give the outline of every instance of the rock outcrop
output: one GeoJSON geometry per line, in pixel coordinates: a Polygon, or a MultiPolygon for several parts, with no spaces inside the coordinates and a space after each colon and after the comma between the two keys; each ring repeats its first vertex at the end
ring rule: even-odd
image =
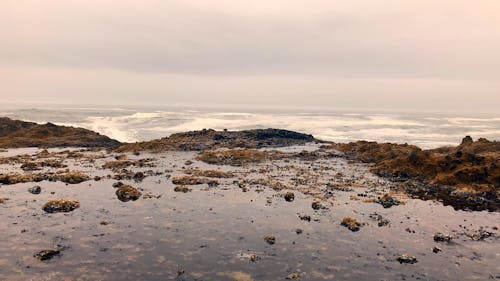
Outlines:
{"type": "Polygon", "coordinates": [[[51,123],[41,124],[9,119],[11,118],[3,117],[0,120],[0,148],[40,147],[48,148],[57,147],[95,147],[114,148],[120,146],[120,142],[86,129],[64,126],[59,126],[51,123]]]}
{"type": "Polygon", "coordinates": [[[445,147],[427,150],[423,150],[415,146],[404,144],[379,143],[362,141],[345,144],[335,144],[329,147],[342,151],[350,158],[374,164],[372,171],[380,176],[391,178],[399,182],[403,191],[422,199],[437,199],[447,205],[451,205],[457,209],[484,210],[496,211],[500,209],[500,142],[483,139],[474,141],[468,136],[463,139],[461,144],[455,147],[445,147]]]}
{"type": "Polygon", "coordinates": [[[157,152],[175,150],[194,151],[198,151],[221,148],[251,148],[276,147],[281,147],[302,144],[310,142],[317,141],[313,136],[286,130],[276,129],[261,129],[237,131],[218,131],[210,129],[204,129],[204,130],[173,134],[171,136],[156,140],[123,145],[116,150],[120,152],[149,150],[157,152]]]}

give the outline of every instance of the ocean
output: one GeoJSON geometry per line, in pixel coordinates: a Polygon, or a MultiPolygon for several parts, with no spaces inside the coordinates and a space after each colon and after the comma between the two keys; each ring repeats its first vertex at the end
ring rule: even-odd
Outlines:
{"type": "Polygon", "coordinates": [[[474,139],[483,138],[500,141],[500,114],[475,114],[402,112],[354,110],[318,110],[243,108],[234,109],[226,108],[190,107],[186,106],[178,107],[117,107],[95,106],[82,107],[76,106],[19,106],[11,107],[3,106],[0,110],[1,116],[41,123],[50,122],[60,125],[78,126],[95,131],[123,142],[135,142],[164,137],[174,133],[207,128],[237,130],[260,128],[281,128],[311,134],[320,139],[337,142],[347,142],[359,140],[414,144],[424,148],[431,148],[449,145],[457,145],[465,135],[471,135],[474,139]]]}

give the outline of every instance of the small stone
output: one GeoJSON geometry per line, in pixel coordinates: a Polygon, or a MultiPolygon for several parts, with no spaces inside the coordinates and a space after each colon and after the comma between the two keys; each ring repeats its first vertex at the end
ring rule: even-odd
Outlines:
{"type": "Polygon", "coordinates": [[[381,227],[386,226],[390,224],[390,221],[388,219],[382,218],[382,219],[378,221],[378,226],[381,227]]]}
{"type": "Polygon", "coordinates": [[[323,209],[324,207],[320,202],[316,201],[314,201],[311,205],[312,209],[317,210],[323,209]]]}
{"type": "Polygon", "coordinates": [[[377,213],[372,213],[368,216],[373,220],[378,221],[378,226],[381,227],[386,226],[390,224],[390,222],[389,220],[385,218],[381,215],[377,213]]]}
{"type": "Polygon", "coordinates": [[[180,192],[185,193],[193,191],[189,188],[183,185],[181,186],[176,186],[174,189],[175,192],[180,192]]]}
{"type": "Polygon", "coordinates": [[[388,194],[385,194],[380,198],[374,201],[379,204],[380,204],[385,208],[389,208],[393,206],[396,206],[400,204],[400,201],[399,201],[388,194]]]}
{"type": "Polygon", "coordinates": [[[360,230],[361,224],[355,219],[350,217],[346,217],[342,219],[341,225],[346,227],[353,232],[356,232],[360,230]]]}
{"type": "Polygon", "coordinates": [[[276,237],[271,235],[268,235],[264,237],[264,239],[268,244],[273,245],[276,243],[276,237]]]}
{"type": "Polygon", "coordinates": [[[404,254],[397,258],[397,261],[401,263],[401,264],[405,263],[409,264],[413,264],[418,262],[416,258],[413,256],[408,254],[404,254]]]}
{"type": "Polygon", "coordinates": [[[284,195],[284,199],[288,202],[290,202],[294,201],[294,199],[295,197],[293,192],[288,192],[284,195]]]}
{"type": "Polygon", "coordinates": [[[297,233],[299,235],[303,233],[303,230],[301,229],[296,229],[295,233],[296,231],[296,235],[297,233]]]}
{"type": "Polygon", "coordinates": [[[286,277],[287,280],[296,279],[300,278],[302,276],[298,273],[295,272],[290,274],[286,277]]]}
{"type": "Polygon", "coordinates": [[[59,250],[45,249],[46,250],[41,250],[33,256],[41,261],[46,261],[51,259],[56,256],[58,256],[60,255],[60,251],[59,250]]]}
{"type": "Polygon", "coordinates": [[[138,172],[133,175],[133,179],[136,181],[142,181],[145,177],[144,173],[142,172],[138,172]]]}
{"type": "Polygon", "coordinates": [[[433,253],[438,253],[442,251],[442,249],[438,247],[433,247],[432,249],[433,253]]]}
{"type": "Polygon", "coordinates": [[[250,256],[250,261],[255,262],[261,259],[261,257],[257,256],[259,255],[253,254],[251,255],[250,256]]]}
{"type": "Polygon", "coordinates": [[[28,192],[32,193],[30,194],[34,194],[36,195],[41,193],[41,187],[39,186],[35,186],[28,188],[28,192]]]}
{"type": "Polygon", "coordinates": [[[299,218],[304,221],[310,222],[311,220],[311,216],[307,215],[299,215],[299,218]]]}
{"type": "Polygon", "coordinates": [[[451,242],[453,238],[452,237],[451,235],[447,235],[442,233],[437,232],[439,233],[435,233],[434,238],[433,238],[435,242],[451,242]]]}
{"type": "Polygon", "coordinates": [[[123,182],[119,181],[120,182],[113,183],[112,187],[114,188],[118,188],[122,186],[124,186],[123,182]]]}

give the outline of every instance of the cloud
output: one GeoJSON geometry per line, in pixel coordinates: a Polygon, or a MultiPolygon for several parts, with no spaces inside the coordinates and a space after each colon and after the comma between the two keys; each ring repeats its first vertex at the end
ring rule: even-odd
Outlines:
{"type": "Polygon", "coordinates": [[[493,14],[491,8],[500,8],[494,1],[421,1],[417,4],[390,0],[372,1],[321,1],[155,1],[87,1],[83,0],[63,1],[8,1],[1,3],[0,25],[10,27],[1,30],[0,63],[85,68],[117,68],[132,71],[224,75],[303,73],[344,77],[410,77],[476,79],[492,78],[500,68],[500,32],[496,27],[500,22],[493,14]]]}
{"type": "Polygon", "coordinates": [[[230,103],[248,104],[339,107],[394,108],[476,110],[494,110],[500,99],[500,28],[500,19],[497,15],[500,5],[497,0],[426,0],[416,1],[382,0],[377,1],[357,0],[344,1],[334,0],[117,0],[98,1],[77,0],[2,0],[0,4],[0,95],[6,101],[44,101],[53,102],[154,104],[183,103],[215,104],[230,103]]]}

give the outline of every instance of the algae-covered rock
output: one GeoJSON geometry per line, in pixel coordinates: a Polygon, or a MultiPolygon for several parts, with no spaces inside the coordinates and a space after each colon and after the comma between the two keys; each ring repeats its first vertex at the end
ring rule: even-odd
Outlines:
{"type": "Polygon", "coordinates": [[[353,232],[356,232],[360,230],[361,224],[355,219],[350,217],[346,217],[342,219],[341,225],[346,227],[353,232]]]}
{"type": "Polygon", "coordinates": [[[78,201],[70,200],[51,200],[44,204],[42,208],[45,212],[49,213],[66,212],[70,212],[80,207],[80,203],[78,201]]]}
{"type": "Polygon", "coordinates": [[[125,202],[132,201],[130,200],[134,201],[140,198],[142,194],[139,190],[129,185],[125,185],[118,188],[115,193],[120,201],[125,202]]]}

